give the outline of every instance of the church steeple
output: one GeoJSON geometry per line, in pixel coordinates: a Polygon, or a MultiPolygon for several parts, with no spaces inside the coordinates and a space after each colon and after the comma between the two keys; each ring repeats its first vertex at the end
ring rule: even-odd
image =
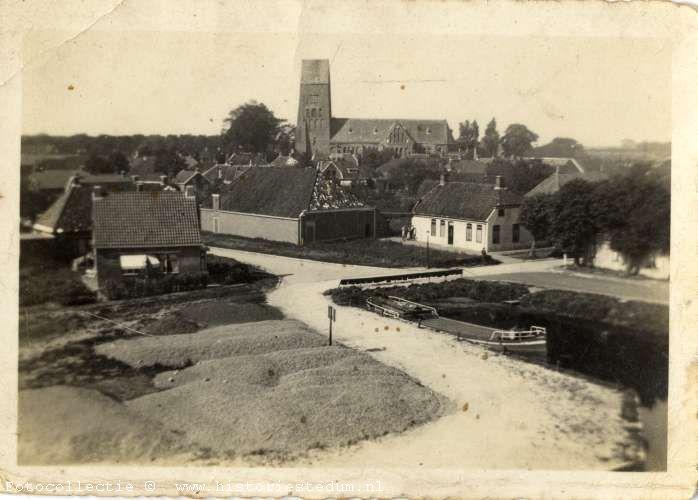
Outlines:
{"type": "Polygon", "coordinates": [[[315,59],[313,60],[303,60],[302,64],[296,137],[296,151],[310,154],[316,158],[329,155],[330,137],[331,103],[329,59],[315,59]]]}

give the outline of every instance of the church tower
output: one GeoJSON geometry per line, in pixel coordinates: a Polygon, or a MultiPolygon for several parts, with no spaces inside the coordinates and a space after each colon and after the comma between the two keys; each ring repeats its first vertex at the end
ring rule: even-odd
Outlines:
{"type": "Polygon", "coordinates": [[[296,142],[295,149],[300,153],[307,153],[310,157],[321,158],[329,155],[330,143],[331,102],[329,60],[325,59],[302,60],[298,115],[296,131],[296,142]]]}

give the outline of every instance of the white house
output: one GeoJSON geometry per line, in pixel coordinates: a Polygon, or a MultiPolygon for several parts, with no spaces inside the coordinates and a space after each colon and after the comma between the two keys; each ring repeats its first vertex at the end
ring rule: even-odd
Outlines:
{"type": "Polygon", "coordinates": [[[506,189],[503,185],[501,176],[497,176],[496,185],[460,182],[444,182],[443,179],[420,199],[413,209],[412,221],[417,241],[478,253],[484,249],[486,252],[503,251],[529,247],[532,241],[532,236],[519,222],[519,218],[523,197],[506,189]]]}

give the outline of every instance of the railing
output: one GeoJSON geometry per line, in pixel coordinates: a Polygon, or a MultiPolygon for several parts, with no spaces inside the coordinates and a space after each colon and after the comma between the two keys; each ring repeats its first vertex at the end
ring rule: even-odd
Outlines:
{"type": "Polygon", "coordinates": [[[545,327],[531,326],[530,330],[522,331],[494,330],[490,337],[490,341],[497,341],[508,340],[517,341],[528,340],[546,335],[547,331],[545,327]]]}
{"type": "Polygon", "coordinates": [[[359,278],[349,278],[341,279],[339,283],[340,286],[364,284],[385,282],[389,283],[395,281],[407,281],[417,279],[435,277],[443,277],[455,275],[463,275],[463,269],[448,269],[449,270],[419,272],[400,274],[385,276],[378,276],[359,278]]]}
{"type": "Polygon", "coordinates": [[[436,308],[422,304],[410,301],[406,299],[399,297],[393,296],[389,296],[389,298],[398,302],[406,303],[412,305],[421,309],[427,310],[432,313],[435,317],[439,317],[436,308]]]}
{"type": "Polygon", "coordinates": [[[374,303],[367,299],[367,308],[377,312],[384,316],[387,316],[395,318],[401,317],[399,312],[389,308],[384,307],[380,305],[374,303]]]}

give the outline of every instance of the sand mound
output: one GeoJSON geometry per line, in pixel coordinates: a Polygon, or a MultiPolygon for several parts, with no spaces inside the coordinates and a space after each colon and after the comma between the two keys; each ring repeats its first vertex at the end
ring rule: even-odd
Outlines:
{"type": "Polygon", "coordinates": [[[274,361],[277,365],[282,375],[304,370],[330,365],[338,361],[351,358],[362,357],[361,353],[342,346],[324,346],[317,347],[279,351],[265,354],[264,356],[274,361]]]}
{"type": "Polygon", "coordinates": [[[93,390],[64,386],[54,386],[49,388],[19,391],[18,462],[22,464],[62,464],[92,462],[124,463],[133,462],[146,462],[162,456],[171,456],[178,453],[181,439],[174,433],[164,430],[161,424],[133,412],[120,403],[93,390]]]}
{"type": "Polygon", "coordinates": [[[191,304],[178,311],[187,320],[206,325],[212,327],[220,325],[262,321],[267,320],[280,320],[284,318],[279,310],[273,307],[263,304],[234,302],[230,301],[208,301],[191,304]]]}
{"type": "Polygon", "coordinates": [[[196,365],[182,370],[169,371],[160,373],[154,378],[154,385],[159,388],[170,388],[197,381],[212,381],[218,383],[249,384],[253,385],[272,386],[278,382],[280,371],[279,367],[274,361],[263,356],[234,356],[236,357],[225,358],[200,362],[196,365]]]}
{"type": "Polygon", "coordinates": [[[292,320],[268,321],[221,326],[204,330],[191,334],[174,335],[167,337],[145,337],[121,340],[96,346],[95,352],[121,361],[135,367],[156,365],[176,367],[207,360],[234,356],[260,354],[279,350],[321,346],[326,342],[325,338],[315,333],[302,323],[292,320]]]}
{"type": "Polygon", "coordinates": [[[414,425],[429,421],[445,410],[445,400],[397,371],[382,374],[368,373],[347,378],[342,373],[332,374],[330,370],[311,378],[315,381],[324,378],[324,384],[307,384],[308,377],[291,378],[282,376],[278,385],[271,387],[240,383],[222,383],[220,379],[187,383],[168,390],[132,400],[127,403],[130,408],[142,415],[158,414],[170,427],[186,434],[189,439],[211,450],[214,455],[243,455],[292,456],[310,448],[349,444],[393,432],[400,432],[414,425]]]}
{"type": "Polygon", "coordinates": [[[177,311],[168,314],[162,318],[148,324],[143,328],[148,334],[161,336],[166,335],[173,335],[193,333],[201,329],[205,324],[201,323],[189,318],[177,311]]]}

